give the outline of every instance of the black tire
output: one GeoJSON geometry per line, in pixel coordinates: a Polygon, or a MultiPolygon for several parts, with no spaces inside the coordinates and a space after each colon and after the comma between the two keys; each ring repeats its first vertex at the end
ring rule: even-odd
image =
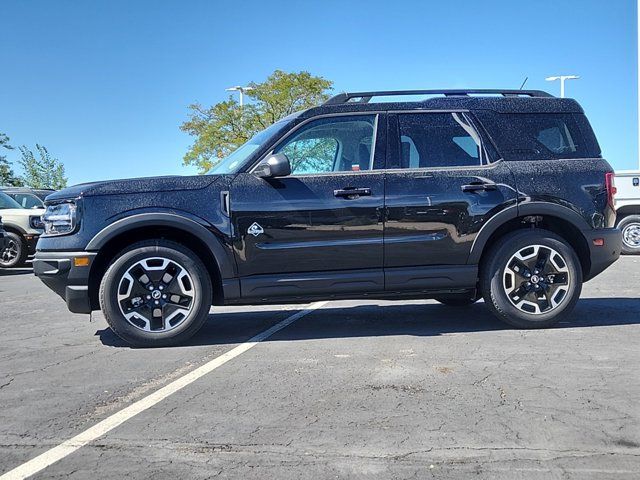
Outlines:
{"type": "Polygon", "coordinates": [[[628,255],[640,255],[640,236],[640,215],[629,215],[624,217],[619,221],[618,226],[622,233],[622,253],[628,255]]]}
{"type": "Polygon", "coordinates": [[[6,232],[6,243],[5,248],[0,251],[0,267],[7,268],[19,267],[25,264],[28,254],[28,247],[23,237],[18,234],[11,232],[6,232]]]}
{"type": "Polygon", "coordinates": [[[478,296],[473,296],[461,294],[452,294],[435,298],[436,301],[444,305],[452,307],[464,307],[469,306],[477,302],[479,298],[478,296]]]}
{"type": "MultiPolygon", "coordinates": [[[[106,319],[112,330],[121,338],[132,346],[145,347],[173,346],[182,343],[195,334],[206,321],[213,299],[211,280],[206,268],[197,255],[190,250],[174,242],[163,240],[141,242],[133,245],[118,254],[106,272],[101,282],[99,296],[100,305],[106,319]],[[125,274],[131,274],[130,269],[137,268],[138,262],[157,261],[152,258],[162,258],[180,267],[179,272],[185,271],[189,277],[183,282],[189,287],[192,296],[189,306],[189,312],[181,315],[179,323],[164,330],[148,331],[143,330],[142,320],[136,316],[129,322],[122,309],[129,300],[118,300],[119,289],[129,282],[125,274]]],[[[144,316],[150,325],[158,320],[165,327],[169,320],[164,318],[165,306],[174,300],[170,289],[181,288],[180,284],[173,284],[173,277],[166,286],[165,293],[169,294],[171,299],[165,302],[159,307],[147,306],[156,300],[145,300],[138,294],[133,300],[140,300],[146,303],[140,308],[151,308],[150,314],[144,316]],[[159,319],[152,318],[157,310],[161,311],[163,316],[159,319]]],[[[158,280],[151,280],[152,272],[144,271],[149,274],[148,280],[153,289],[161,289],[159,285],[164,285],[164,274],[158,280]]],[[[143,282],[133,282],[136,288],[143,289],[143,282]]],[[[133,295],[131,286],[126,295],[133,295]]],[[[176,274],[175,279],[180,280],[176,274]]],[[[158,292],[149,290],[154,294],[158,292]]]]}
{"type": "MultiPolygon", "coordinates": [[[[582,286],[582,270],[578,257],[572,248],[564,239],[549,231],[538,229],[527,229],[511,233],[499,239],[498,244],[488,252],[481,265],[480,280],[480,288],[486,304],[492,313],[501,320],[513,326],[524,329],[549,327],[563,319],[571,312],[579,298],[582,286]],[[532,283],[513,275],[513,270],[508,270],[508,264],[517,253],[534,251],[536,245],[546,247],[537,251],[550,253],[549,247],[561,256],[559,261],[555,255],[551,254],[563,267],[564,273],[557,273],[554,278],[558,280],[553,284],[554,279],[549,280],[553,271],[547,276],[541,274],[535,278],[544,277],[544,281],[536,282],[532,287],[541,289],[539,294],[535,290],[518,296],[518,288],[530,289],[532,283]],[[535,298],[540,295],[544,295],[545,286],[563,291],[549,290],[557,305],[553,307],[553,301],[541,299],[545,308],[536,307],[538,312],[523,311],[522,308],[533,309],[536,302],[519,302],[519,308],[511,300],[507,291],[511,288],[514,301],[535,298]],[[564,277],[568,279],[566,287],[562,286],[564,277]],[[514,283],[513,287],[507,283],[514,283]]],[[[553,265],[544,268],[554,269],[553,265]]],[[[532,274],[526,268],[526,274],[532,274]]]]}

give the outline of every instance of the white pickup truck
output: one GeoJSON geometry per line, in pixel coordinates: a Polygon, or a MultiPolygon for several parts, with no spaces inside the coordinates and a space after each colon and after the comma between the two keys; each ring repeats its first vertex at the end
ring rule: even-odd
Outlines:
{"type": "Polygon", "coordinates": [[[627,171],[617,171],[615,175],[615,185],[616,189],[615,200],[615,204],[617,215],[617,224],[622,232],[623,242],[622,252],[626,254],[640,254],[640,170],[629,170],[627,171]]]}

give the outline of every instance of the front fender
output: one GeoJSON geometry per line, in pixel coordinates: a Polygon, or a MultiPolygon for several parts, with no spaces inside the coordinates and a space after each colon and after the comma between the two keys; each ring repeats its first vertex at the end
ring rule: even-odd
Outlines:
{"type": "Polygon", "coordinates": [[[214,234],[212,230],[203,224],[181,215],[170,213],[140,213],[125,217],[110,224],[97,233],[89,242],[86,247],[86,251],[98,251],[112,239],[130,230],[147,227],[170,227],[185,231],[197,237],[205,243],[216,261],[218,268],[223,279],[235,277],[235,263],[231,257],[232,253],[224,247],[220,238],[214,234]]]}

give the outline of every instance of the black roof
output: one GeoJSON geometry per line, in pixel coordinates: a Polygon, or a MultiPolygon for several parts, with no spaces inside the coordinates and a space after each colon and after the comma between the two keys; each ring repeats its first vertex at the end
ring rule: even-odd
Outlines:
{"type": "Polygon", "coordinates": [[[502,90],[472,89],[470,90],[418,90],[344,93],[334,96],[322,105],[310,109],[300,114],[300,118],[329,113],[402,110],[491,110],[500,113],[584,113],[578,102],[572,99],[554,97],[546,92],[535,90],[502,90]],[[380,102],[373,101],[378,97],[422,96],[429,96],[423,100],[380,102]]]}

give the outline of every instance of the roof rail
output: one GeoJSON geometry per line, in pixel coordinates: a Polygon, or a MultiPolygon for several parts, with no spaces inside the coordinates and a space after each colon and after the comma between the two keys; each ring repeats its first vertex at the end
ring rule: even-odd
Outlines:
{"type": "Polygon", "coordinates": [[[529,97],[554,97],[548,93],[540,90],[492,89],[457,89],[437,90],[413,90],[391,91],[347,92],[336,95],[326,101],[323,105],[334,105],[346,103],[353,99],[359,99],[356,103],[369,103],[372,97],[387,96],[435,95],[454,96],[467,96],[470,94],[497,94],[506,97],[528,96],[529,97]]]}

